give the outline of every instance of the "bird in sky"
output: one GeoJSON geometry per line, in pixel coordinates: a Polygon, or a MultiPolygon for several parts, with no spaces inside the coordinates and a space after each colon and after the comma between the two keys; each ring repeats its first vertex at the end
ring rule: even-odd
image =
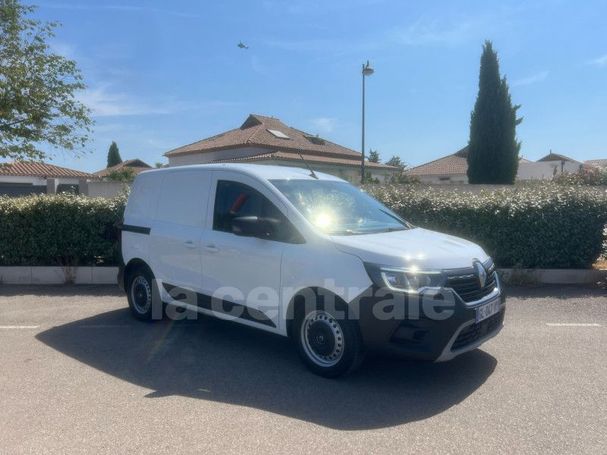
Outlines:
{"type": "Polygon", "coordinates": [[[249,47],[242,42],[241,40],[237,46],[241,49],[249,49],[249,47]]]}

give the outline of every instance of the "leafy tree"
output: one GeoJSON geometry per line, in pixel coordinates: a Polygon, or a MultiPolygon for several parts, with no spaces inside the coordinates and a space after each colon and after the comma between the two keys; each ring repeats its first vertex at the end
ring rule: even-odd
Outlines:
{"type": "Polygon", "coordinates": [[[155,164],[155,168],[163,168],[164,166],[165,165],[161,162],[156,162],[155,164]]]}
{"type": "Polygon", "coordinates": [[[369,172],[365,172],[365,178],[363,184],[379,184],[380,182],[378,178],[371,176],[373,175],[369,172]]]}
{"type": "Polygon", "coordinates": [[[506,78],[500,78],[498,57],[490,41],[486,41],[484,45],[480,64],[479,91],[471,117],[467,175],[470,183],[481,183],[512,184],[515,179],[518,167],[520,144],[516,138],[516,126],[523,120],[516,117],[519,104],[513,107],[506,78]]]}
{"type": "Polygon", "coordinates": [[[40,148],[44,142],[52,147],[80,153],[87,141],[92,123],[89,109],[77,100],[76,93],[85,88],[81,74],[75,62],[52,52],[48,44],[58,23],[54,22],[42,22],[30,17],[35,7],[22,5],[18,0],[0,0],[0,157],[18,159],[43,159],[50,154],[40,148]]]}
{"type": "Polygon", "coordinates": [[[380,156],[378,151],[376,150],[370,150],[368,160],[370,162],[376,163],[380,163],[380,156]]]}
{"type": "Polygon", "coordinates": [[[399,156],[393,155],[385,164],[396,167],[399,167],[403,171],[406,166],[404,162],[403,164],[403,162],[399,156]]]}
{"type": "Polygon", "coordinates": [[[419,183],[419,177],[409,175],[405,173],[407,166],[402,160],[399,156],[393,155],[385,164],[399,168],[399,171],[393,174],[390,179],[390,183],[397,184],[406,184],[419,183]]]}
{"type": "Polygon", "coordinates": [[[117,144],[113,141],[110,146],[108,151],[107,160],[107,166],[108,168],[116,165],[121,163],[122,161],[117,144]]]}
{"type": "Polygon", "coordinates": [[[135,178],[136,174],[135,174],[134,170],[128,167],[124,167],[122,168],[111,172],[107,175],[106,179],[111,181],[115,181],[128,183],[132,182],[135,178]]]}

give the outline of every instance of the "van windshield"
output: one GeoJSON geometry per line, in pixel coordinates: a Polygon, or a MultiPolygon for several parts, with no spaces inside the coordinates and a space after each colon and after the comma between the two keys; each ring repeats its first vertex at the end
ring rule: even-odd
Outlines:
{"type": "Polygon", "coordinates": [[[385,232],[408,229],[413,227],[390,210],[361,190],[345,182],[324,180],[288,180],[271,180],[272,184],[315,226],[323,232],[334,235],[352,235],[385,232]]]}

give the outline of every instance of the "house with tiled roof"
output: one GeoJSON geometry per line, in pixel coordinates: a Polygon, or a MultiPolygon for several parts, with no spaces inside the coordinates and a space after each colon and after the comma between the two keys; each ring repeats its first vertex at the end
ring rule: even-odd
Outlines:
{"type": "Polygon", "coordinates": [[[46,193],[51,182],[53,186],[53,192],[60,191],[78,192],[78,183],[82,180],[97,179],[94,175],[89,173],[41,162],[25,161],[13,161],[15,162],[0,163],[0,195],[16,196],[35,193],[46,193]]]}
{"type": "Polygon", "coordinates": [[[105,178],[111,174],[112,172],[119,171],[123,169],[128,169],[132,171],[134,175],[146,170],[152,169],[152,167],[143,161],[138,159],[132,159],[126,160],[118,164],[101,170],[93,173],[100,178],[105,178]]]}
{"type": "Polygon", "coordinates": [[[455,153],[406,170],[406,174],[413,176],[419,179],[421,183],[430,183],[434,184],[451,183],[468,183],[467,171],[468,167],[467,161],[468,153],[468,147],[466,146],[455,153]]]}
{"type": "MultiPolygon", "coordinates": [[[[280,119],[255,114],[251,114],[239,127],[170,151],[165,154],[169,161],[169,166],[226,162],[244,162],[301,167],[306,166],[302,158],[315,170],[335,175],[353,182],[360,182],[361,154],[358,152],[320,137],[286,125],[280,119]]],[[[381,181],[387,180],[400,170],[396,167],[365,161],[367,173],[381,181]]]]}
{"type": "MultiPolygon", "coordinates": [[[[468,165],[467,161],[468,153],[467,146],[455,153],[409,169],[405,173],[416,177],[423,183],[433,184],[468,183],[467,173],[468,165]]],[[[524,158],[520,157],[516,180],[521,181],[550,179],[561,173],[574,173],[579,171],[584,164],[567,156],[551,152],[547,155],[534,162],[524,158]]]]}

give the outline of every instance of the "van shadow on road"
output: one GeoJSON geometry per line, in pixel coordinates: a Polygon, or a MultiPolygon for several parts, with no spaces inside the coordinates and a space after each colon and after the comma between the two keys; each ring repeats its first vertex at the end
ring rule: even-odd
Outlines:
{"type": "Polygon", "coordinates": [[[148,397],[179,395],[245,406],[275,413],[336,429],[347,430],[382,428],[427,418],[442,412],[465,399],[484,383],[496,367],[496,359],[479,349],[446,363],[436,364],[378,358],[369,359],[354,375],[336,380],[320,378],[308,372],[300,362],[290,341],[286,338],[264,333],[229,322],[202,317],[195,321],[145,323],[134,320],[126,309],[108,312],[50,329],[37,335],[37,339],[60,352],[101,371],[140,386],[154,390],[148,397]]]}

